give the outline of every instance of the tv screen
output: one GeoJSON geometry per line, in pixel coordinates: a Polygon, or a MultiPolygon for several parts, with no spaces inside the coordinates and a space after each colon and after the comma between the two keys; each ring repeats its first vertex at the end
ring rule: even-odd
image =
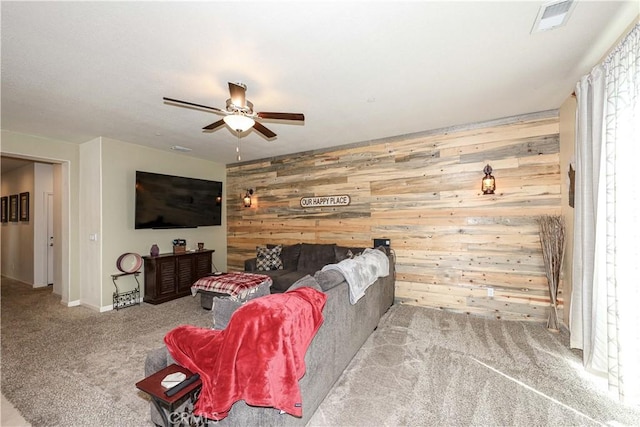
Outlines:
{"type": "Polygon", "coordinates": [[[138,171],[136,173],[135,229],[164,228],[192,228],[200,226],[208,226],[221,225],[222,211],[221,207],[222,187],[221,182],[138,171]]]}

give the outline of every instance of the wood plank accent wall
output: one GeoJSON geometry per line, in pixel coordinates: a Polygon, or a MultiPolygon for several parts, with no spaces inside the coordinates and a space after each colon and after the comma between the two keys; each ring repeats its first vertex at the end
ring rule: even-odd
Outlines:
{"type": "Polygon", "coordinates": [[[536,221],[538,214],[560,214],[561,186],[559,151],[559,120],[556,113],[537,116],[533,115],[460,130],[413,135],[380,142],[372,142],[227,166],[228,265],[231,270],[243,270],[243,260],[255,256],[255,246],[270,243],[292,244],[297,242],[332,243],[348,246],[371,247],[373,238],[389,238],[396,255],[396,302],[418,305],[502,319],[547,320],[549,300],[536,221]],[[351,205],[339,207],[301,208],[300,197],[350,195],[351,205]],[[493,167],[497,189],[495,195],[483,195],[480,190],[483,167],[488,163],[493,167]],[[241,199],[247,188],[255,189],[252,208],[242,208],[241,199]],[[488,297],[488,288],[493,288],[494,296],[488,297]]]}

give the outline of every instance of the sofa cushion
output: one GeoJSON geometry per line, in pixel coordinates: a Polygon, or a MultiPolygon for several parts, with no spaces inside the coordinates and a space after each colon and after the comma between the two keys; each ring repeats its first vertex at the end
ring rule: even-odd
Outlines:
{"type": "Polygon", "coordinates": [[[263,246],[256,247],[256,262],[257,270],[260,271],[278,270],[283,269],[283,264],[282,260],[280,256],[282,251],[282,245],[278,245],[272,248],[268,248],[263,246]]]}
{"type": "Polygon", "coordinates": [[[303,277],[295,282],[292,286],[287,289],[286,292],[290,292],[291,291],[301,287],[310,287],[319,291],[322,291],[321,287],[318,283],[315,278],[308,274],[303,277]]]}
{"type": "Polygon", "coordinates": [[[280,293],[284,292],[288,289],[297,281],[301,278],[305,276],[309,272],[299,271],[288,271],[284,270],[286,273],[278,276],[274,281],[271,287],[271,293],[280,293]]]}
{"type": "Polygon", "coordinates": [[[281,257],[284,265],[284,269],[293,270],[297,269],[298,260],[300,255],[302,245],[299,243],[287,246],[283,246],[282,251],[281,257]]]}
{"type": "MultiPolygon", "coordinates": [[[[283,263],[283,268],[286,270],[296,270],[300,253],[302,243],[296,243],[298,244],[290,245],[286,246],[282,245],[282,251],[280,257],[283,263]]],[[[273,244],[267,244],[267,248],[273,248],[277,246],[273,244]]]]}
{"type": "Polygon", "coordinates": [[[280,276],[287,274],[291,272],[291,270],[270,270],[268,271],[261,271],[259,274],[265,275],[270,277],[274,283],[277,281],[280,276]]]}
{"type": "Polygon", "coordinates": [[[328,270],[324,271],[320,270],[315,273],[314,277],[320,286],[323,292],[325,292],[343,282],[345,279],[343,275],[340,271],[336,270],[328,270]]]}
{"type": "Polygon", "coordinates": [[[320,269],[327,264],[335,263],[335,255],[334,248],[337,244],[310,244],[302,243],[300,254],[298,261],[297,269],[301,271],[312,271],[314,272],[320,269]]]}

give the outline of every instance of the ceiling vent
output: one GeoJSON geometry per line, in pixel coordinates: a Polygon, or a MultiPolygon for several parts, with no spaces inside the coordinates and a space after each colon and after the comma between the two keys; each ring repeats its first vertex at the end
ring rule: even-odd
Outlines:
{"type": "Polygon", "coordinates": [[[541,32],[551,30],[565,25],[569,18],[576,4],[571,0],[558,0],[546,3],[541,6],[534,24],[531,33],[541,32]]]}

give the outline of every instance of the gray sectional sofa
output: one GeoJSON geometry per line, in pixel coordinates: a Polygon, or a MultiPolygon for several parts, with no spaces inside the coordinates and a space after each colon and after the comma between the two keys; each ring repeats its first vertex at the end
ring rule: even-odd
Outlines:
{"type": "MultiPolygon", "coordinates": [[[[302,426],[306,424],[354,356],[378,324],[381,317],[394,302],[395,272],[395,263],[392,255],[389,255],[389,276],[379,278],[367,290],[364,296],[354,305],[350,304],[348,284],[338,270],[317,271],[311,276],[302,277],[302,282],[319,286],[328,296],[323,312],[324,321],[310,345],[305,356],[306,373],[299,382],[303,401],[303,416],[298,418],[271,408],[249,406],[243,401],[239,401],[234,404],[227,418],[214,423],[223,426],[302,426]]],[[[149,352],[145,364],[145,375],[150,375],[174,362],[165,347],[149,352]]],[[[151,405],[151,418],[154,423],[161,425],[162,419],[154,406],[151,405]]]]}

